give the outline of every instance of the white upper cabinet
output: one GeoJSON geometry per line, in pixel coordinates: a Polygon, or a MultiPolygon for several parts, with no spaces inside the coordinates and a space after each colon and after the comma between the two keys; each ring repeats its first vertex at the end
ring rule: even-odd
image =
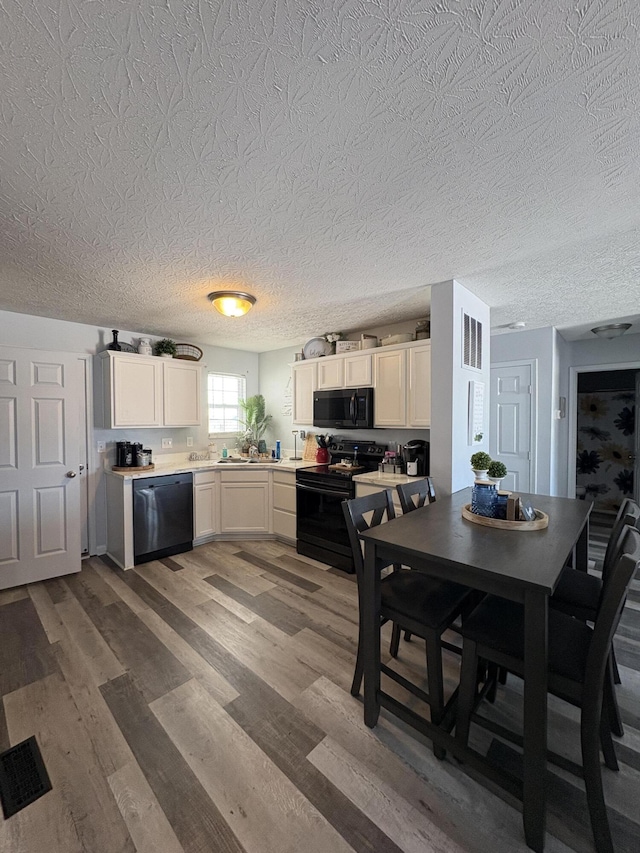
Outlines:
{"type": "Polygon", "coordinates": [[[200,368],[192,363],[175,359],[166,359],[164,365],[164,426],[181,426],[200,425],[201,419],[200,368]]]}
{"type": "Polygon", "coordinates": [[[387,348],[381,348],[374,355],[376,381],[374,397],[374,427],[406,427],[406,373],[406,351],[387,348]]]}
{"type": "Polygon", "coordinates": [[[431,424],[431,346],[430,342],[407,350],[409,362],[408,367],[408,390],[407,401],[408,411],[407,426],[414,427],[429,428],[431,424]]]}
{"type": "Polygon", "coordinates": [[[313,395],[316,390],[374,387],[374,428],[428,428],[431,424],[431,342],[427,340],[377,348],[371,352],[353,352],[299,362],[292,365],[293,387],[293,424],[309,425],[313,423],[313,395]]]}
{"type": "Polygon", "coordinates": [[[315,362],[306,363],[302,362],[293,366],[292,373],[293,392],[292,397],[293,407],[293,423],[308,425],[313,424],[313,395],[316,388],[317,372],[317,366],[315,362]]]}
{"type": "Polygon", "coordinates": [[[102,425],[106,428],[172,427],[198,425],[200,421],[200,367],[193,363],[112,351],[106,351],[96,355],[97,408],[101,399],[103,407],[102,425]]]}
{"type": "Polygon", "coordinates": [[[373,385],[373,358],[371,353],[365,354],[349,354],[344,357],[344,387],[353,387],[358,388],[365,387],[369,387],[373,385]]]}
{"type": "Polygon", "coordinates": [[[332,358],[328,360],[323,358],[317,365],[317,386],[315,390],[323,390],[339,388],[343,387],[344,381],[344,362],[342,358],[332,358]]]}

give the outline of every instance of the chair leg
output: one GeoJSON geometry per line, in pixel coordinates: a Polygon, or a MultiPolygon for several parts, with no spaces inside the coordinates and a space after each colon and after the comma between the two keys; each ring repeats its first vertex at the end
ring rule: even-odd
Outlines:
{"type": "Polygon", "coordinates": [[[351,687],[351,693],[354,697],[359,695],[363,678],[364,668],[364,661],[362,649],[363,648],[362,637],[362,627],[360,624],[359,628],[357,654],[353,680],[351,687]]]}
{"type": "MultiPolygon", "coordinates": [[[[431,722],[436,725],[441,723],[444,712],[444,692],[442,658],[442,651],[439,636],[430,633],[426,638],[426,659],[431,722]]],[[[445,758],[446,752],[442,747],[434,745],[433,750],[435,757],[441,760],[445,758]]]]}
{"type": "Polygon", "coordinates": [[[394,621],[393,625],[390,646],[390,653],[392,657],[396,658],[398,654],[399,648],[399,644],[401,632],[400,628],[394,621]]]}
{"type": "Polygon", "coordinates": [[[607,665],[607,670],[605,674],[605,704],[611,733],[618,737],[624,736],[624,729],[618,704],[617,699],[614,682],[615,677],[614,672],[615,661],[613,658],[613,649],[612,654],[607,665]]]}
{"type": "Polygon", "coordinates": [[[468,742],[471,716],[473,709],[476,691],[476,683],[478,667],[477,644],[466,639],[463,642],[462,658],[457,706],[455,735],[457,740],[465,746],[468,742]]]}
{"type": "Polygon", "coordinates": [[[601,774],[599,741],[598,734],[600,730],[601,702],[589,701],[583,706],[581,718],[581,735],[582,759],[587,800],[590,818],[597,853],[615,853],[610,833],[607,810],[604,798],[601,774]]]}
{"type": "Polygon", "coordinates": [[[492,683],[486,695],[486,699],[492,704],[494,703],[497,694],[498,678],[500,669],[496,663],[489,663],[487,669],[487,679],[492,683]]]}
{"type": "Polygon", "coordinates": [[[615,654],[615,650],[612,645],[611,654],[611,660],[613,672],[613,679],[615,684],[617,685],[621,684],[621,680],[619,672],[616,658],[615,654]]]}
{"type": "Polygon", "coordinates": [[[604,758],[605,764],[607,768],[613,771],[619,771],[619,767],[616,754],[608,717],[603,706],[600,723],[600,743],[604,758]]]}
{"type": "Polygon", "coordinates": [[[410,631],[405,631],[404,635],[404,639],[406,642],[410,642],[411,640],[412,635],[410,631]]]}

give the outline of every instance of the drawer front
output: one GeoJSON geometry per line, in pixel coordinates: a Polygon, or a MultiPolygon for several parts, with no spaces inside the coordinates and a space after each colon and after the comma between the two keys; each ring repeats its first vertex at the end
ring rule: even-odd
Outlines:
{"type": "Polygon", "coordinates": [[[283,509],[295,513],[296,511],[296,492],[295,485],[285,484],[274,482],[273,489],[273,503],[274,509],[283,509]]]}
{"type": "Polygon", "coordinates": [[[207,471],[203,472],[198,472],[194,473],[194,485],[201,485],[215,482],[216,472],[214,471],[207,471]]]}
{"type": "Polygon", "coordinates": [[[221,483],[267,483],[269,478],[269,471],[264,469],[260,470],[255,470],[251,464],[247,463],[248,470],[244,469],[231,471],[225,471],[221,472],[221,483]]]}
{"type": "Polygon", "coordinates": [[[276,483],[287,484],[291,485],[295,487],[295,471],[273,470],[273,480],[274,484],[276,483]]]}
{"type": "Polygon", "coordinates": [[[273,530],[274,534],[281,536],[295,542],[296,536],[296,516],[285,511],[273,509],[273,530]]]}

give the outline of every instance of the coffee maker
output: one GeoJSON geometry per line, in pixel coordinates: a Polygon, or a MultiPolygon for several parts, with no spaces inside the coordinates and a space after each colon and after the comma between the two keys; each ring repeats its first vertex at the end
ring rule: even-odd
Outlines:
{"type": "Polygon", "coordinates": [[[429,472],[429,442],[419,439],[409,440],[403,447],[404,457],[406,468],[406,472],[408,476],[428,476],[429,472]]]}

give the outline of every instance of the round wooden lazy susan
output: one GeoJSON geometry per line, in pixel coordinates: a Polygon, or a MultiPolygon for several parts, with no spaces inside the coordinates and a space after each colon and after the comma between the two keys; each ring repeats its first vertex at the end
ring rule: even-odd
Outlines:
{"type": "Polygon", "coordinates": [[[536,518],[531,521],[514,521],[484,517],[471,512],[471,503],[462,507],[462,514],[463,518],[480,525],[504,530],[523,531],[529,531],[540,530],[548,527],[549,521],[549,516],[540,510],[535,509],[536,518]]]}
{"type": "Polygon", "coordinates": [[[123,467],[121,466],[112,466],[112,471],[116,472],[127,473],[138,473],[143,472],[150,471],[154,470],[155,466],[152,462],[152,464],[145,466],[140,467],[132,466],[123,467]]]}

